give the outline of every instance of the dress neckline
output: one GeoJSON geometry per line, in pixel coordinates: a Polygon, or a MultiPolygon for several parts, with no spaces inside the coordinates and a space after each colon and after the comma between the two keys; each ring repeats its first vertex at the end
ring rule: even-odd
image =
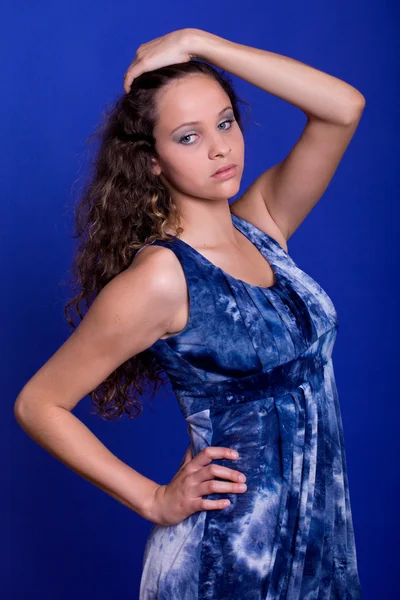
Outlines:
{"type": "MultiPolygon", "coordinates": [[[[262,290],[271,290],[277,287],[279,283],[279,274],[275,266],[274,262],[267,259],[256,243],[253,242],[244,231],[237,225],[237,222],[244,221],[251,226],[252,224],[232,213],[231,212],[232,222],[235,228],[242,233],[259,252],[262,256],[266,264],[270,266],[274,276],[274,281],[272,285],[268,286],[258,286],[237,278],[223,270],[223,269],[213,263],[200,252],[183,240],[176,236],[171,236],[176,240],[188,248],[199,257],[208,264],[212,266],[229,279],[239,283],[250,288],[262,290]]],[[[268,238],[270,237],[266,234],[265,234],[268,238]]]]}

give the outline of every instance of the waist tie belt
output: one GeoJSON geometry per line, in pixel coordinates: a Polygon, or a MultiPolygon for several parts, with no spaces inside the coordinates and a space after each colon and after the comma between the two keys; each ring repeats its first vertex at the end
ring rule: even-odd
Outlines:
{"type": "Polygon", "coordinates": [[[249,401],[276,396],[280,396],[293,391],[312,376],[330,360],[332,348],[332,335],[336,335],[334,331],[329,330],[321,336],[302,354],[287,362],[266,371],[239,378],[233,378],[220,382],[198,382],[194,387],[193,383],[187,387],[181,382],[173,388],[180,404],[181,410],[185,418],[191,414],[210,408],[225,408],[249,401]]]}

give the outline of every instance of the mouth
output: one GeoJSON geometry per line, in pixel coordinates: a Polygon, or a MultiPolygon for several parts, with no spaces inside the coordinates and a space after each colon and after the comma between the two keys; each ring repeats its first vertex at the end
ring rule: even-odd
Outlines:
{"type": "Polygon", "coordinates": [[[231,176],[231,175],[235,174],[237,165],[233,163],[231,163],[221,167],[216,171],[213,173],[212,177],[216,177],[218,178],[231,176]]]}

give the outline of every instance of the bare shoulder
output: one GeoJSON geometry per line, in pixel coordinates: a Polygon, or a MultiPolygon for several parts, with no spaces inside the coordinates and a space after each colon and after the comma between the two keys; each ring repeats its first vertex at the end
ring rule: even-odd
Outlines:
{"type": "Polygon", "coordinates": [[[251,223],[275,239],[283,248],[288,253],[287,241],[281,230],[275,222],[270,214],[262,196],[252,183],[239,199],[229,205],[231,213],[242,218],[251,223]]]}
{"type": "Polygon", "coordinates": [[[166,247],[155,245],[148,245],[141,250],[134,258],[126,273],[134,273],[135,279],[139,276],[149,283],[152,289],[161,291],[163,299],[173,302],[179,302],[186,297],[186,281],[183,270],[178,259],[173,251],[166,247]]]}
{"type": "Polygon", "coordinates": [[[179,261],[172,250],[162,246],[150,245],[145,247],[135,257],[127,269],[112,280],[102,292],[108,298],[108,302],[104,301],[104,309],[111,319],[114,311],[120,314],[120,319],[127,331],[135,332],[136,346],[130,350],[140,351],[147,348],[170,331],[171,325],[178,310],[186,299],[186,280],[179,261]]]}
{"type": "Polygon", "coordinates": [[[189,314],[189,304],[188,289],[185,274],[180,262],[173,251],[166,247],[154,245],[149,245],[141,250],[135,257],[129,269],[140,270],[144,276],[151,272],[156,277],[155,286],[161,285],[163,289],[163,301],[167,303],[170,317],[167,330],[160,338],[165,339],[171,333],[175,334],[182,330],[186,325],[189,314]]]}
{"type": "Polygon", "coordinates": [[[55,405],[72,410],[79,401],[97,387],[117,368],[135,355],[147,349],[169,331],[175,314],[185,295],[185,278],[179,262],[171,250],[161,247],[145,247],[127,269],[116,276],[101,290],[72,334],[26,384],[20,392],[17,405],[26,415],[31,406],[34,412],[37,404],[55,405]]]}

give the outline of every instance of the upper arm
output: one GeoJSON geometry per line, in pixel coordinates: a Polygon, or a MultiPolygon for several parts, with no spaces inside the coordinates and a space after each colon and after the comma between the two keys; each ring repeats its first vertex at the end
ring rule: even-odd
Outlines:
{"type": "Polygon", "coordinates": [[[26,384],[17,398],[16,409],[46,403],[72,410],[80,400],[99,385],[120,365],[133,356],[146,349],[166,333],[179,301],[179,286],[171,285],[178,273],[171,257],[172,253],[161,247],[153,246],[143,250],[130,268],[116,276],[102,289],[77,327],[68,339],[26,384]]]}
{"type": "Polygon", "coordinates": [[[313,118],[308,120],[301,136],[286,158],[267,171],[265,177],[261,176],[260,189],[271,216],[280,228],[287,240],[303,221],[325,192],[357,128],[359,119],[355,119],[351,123],[339,125],[313,118]]]}
{"type": "Polygon", "coordinates": [[[286,242],[317,203],[327,188],[357,128],[362,112],[361,108],[354,112],[354,118],[344,124],[332,123],[313,117],[308,119],[301,136],[285,158],[262,173],[251,186],[251,192],[246,196],[256,198],[266,206],[269,215],[282,233],[286,242]]]}

